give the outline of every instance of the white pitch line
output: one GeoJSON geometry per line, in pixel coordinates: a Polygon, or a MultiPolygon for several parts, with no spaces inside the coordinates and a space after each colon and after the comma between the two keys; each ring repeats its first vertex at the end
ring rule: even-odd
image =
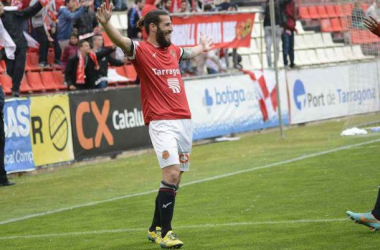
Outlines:
{"type": "MultiPolygon", "coordinates": [[[[218,224],[207,224],[195,225],[181,226],[177,226],[176,229],[192,229],[207,228],[226,227],[249,226],[263,225],[288,224],[314,223],[326,223],[347,221],[348,223],[349,219],[347,218],[337,218],[335,219],[303,219],[299,220],[279,221],[274,221],[252,222],[237,222],[218,224]]],[[[74,236],[93,235],[110,234],[119,233],[140,232],[144,232],[147,228],[132,228],[130,229],[121,229],[101,230],[95,231],[73,232],[62,233],[50,234],[28,235],[9,236],[5,237],[0,237],[0,240],[11,240],[20,239],[39,238],[62,237],[74,236]]]]}
{"type": "MultiPolygon", "coordinates": [[[[269,164],[244,170],[237,171],[212,177],[202,179],[182,184],[181,183],[181,187],[205,182],[219,179],[235,175],[258,170],[282,165],[299,161],[306,159],[336,152],[361,146],[375,143],[380,142],[380,138],[375,140],[373,140],[356,144],[353,144],[336,148],[330,150],[314,153],[291,159],[269,164]]],[[[104,200],[93,202],[55,210],[39,213],[29,215],[17,218],[15,218],[3,221],[0,222],[0,225],[4,225],[10,223],[47,215],[58,213],[84,207],[93,206],[100,204],[133,197],[140,196],[157,192],[157,189],[129,195],[122,196],[104,200]]]]}

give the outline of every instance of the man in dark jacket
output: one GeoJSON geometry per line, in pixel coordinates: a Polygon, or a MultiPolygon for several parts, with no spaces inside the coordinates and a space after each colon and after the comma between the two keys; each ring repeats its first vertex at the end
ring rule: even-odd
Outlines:
{"type": "Polygon", "coordinates": [[[100,67],[98,62],[104,57],[105,57],[112,53],[115,50],[111,48],[103,49],[102,51],[95,53],[91,50],[89,42],[86,40],[81,40],[79,44],[79,48],[78,53],[69,59],[67,65],[66,64],[65,77],[66,82],[68,85],[70,90],[81,89],[95,89],[95,83],[98,78],[99,72],[100,67]]]}
{"type": "MultiPolygon", "coordinates": [[[[104,57],[98,61],[99,66],[98,77],[95,83],[97,89],[107,88],[108,84],[108,77],[107,79],[108,71],[108,63],[112,66],[120,66],[124,65],[124,61],[119,60],[110,55],[109,55],[105,57],[104,57]]],[[[93,46],[93,50],[96,52],[100,52],[106,49],[103,46],[103,37],[101,34],[97,34],[92,38],[93,46]]]]}
{"type": "Polygon", "coordinates": [[[3,118],[4,98],[4,94],[0,83],[0,187],[5,186],[10,186],[15,184],[13,183],[8,181],[7,175],[5,169],[5,161],[4,163],[5,155],[5,132],[3,118]]]}
{"type": "Polygon", "coordinates": [[[281,0],[281,17],[283,29],[282,37],[283,47],[283,52],[284,66],[287,67],[288,65],[291,67],[289,68],[293,68],[295,67],[294,60],[294,33],[296,30],[295,25],[296,27],[296,12],[294,0],[281,0]],[[289,59],[290,60],[290,65],[289,65],[289,59]]]}
{"type": "Polygon", "coordinates": [[[4,11],[4,6],[2,2],[0,2],[0,17],[2,22],[5,29],[9,34],[16,46],[16,50],[14,54],[14,60],[7,57],[5,58],[6,64],[6,69],[7,73],[12,79],[12,94],[15,98],[20,96],[20,87],[21,81],[24,75],[26,59],[27,43],[23,33],[23,25],[24,21],[32,17],[38,13],[42,9],[42,5],[38,2],[32,6],[20,11],[4,11]]]}
{"type": "MultiPolygon", "coordinates": [[[[79,36],[93,32],[98,26],[98,24],[95,13],[89,8],[86,8],[83,14],[80,15],[74,22],[73,27],[77,29],[78,33],[79,36]]],[[[94,1],[86,0],[81,0],[80,3],[83,6],[89,5],[91,6],[93,2],[94,1]]]]}

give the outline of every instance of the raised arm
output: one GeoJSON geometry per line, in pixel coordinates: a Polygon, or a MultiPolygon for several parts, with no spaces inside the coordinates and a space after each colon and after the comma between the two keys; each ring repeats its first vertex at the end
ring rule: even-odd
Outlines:
{"type": "Polygon", "coordinates": [[[204,52],[207,52],[214,48],[213,42],[211,37],[206,36],[201,33],[200,36],[200,41],[198,45],[193,47],[184,47],[183,49],[183,53],[181,59],[184,60],[188,60],[197,56],[204,52]]]}
{"type": "Polygon", "coordinates": [[[23,19],[27,19],[31,18],[37,14],[42,8],[41,2],[37,1],[38,2],[33,5],[28,7],[23,10],[19,11],[19,15],[22,16],[23,19]]]}
{"type": "Polygon", "coordinates": [[[113,4],[111,3],[107,10],[106,3],[104,3],[98,8],[97,13],[97,15],[96,15],[99,22],[103,27],[108,36],[114,44],[122,49],[128,56],[132,56],[132,43],[131,39],[127,37],[123,37],[117,29],[111,25],[110,20],[112,13],[113,4]]]}

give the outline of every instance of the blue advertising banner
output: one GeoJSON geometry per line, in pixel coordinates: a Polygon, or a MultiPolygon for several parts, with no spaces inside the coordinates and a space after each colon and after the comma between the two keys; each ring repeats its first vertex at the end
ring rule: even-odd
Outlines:
{"type": "Polygon", "coordinates": [[[10,99],[5,102],[4,111],[4,119],[6,143],[5,144],[5,168],[8,173],[26,171],[34,170],[34,163],[30,135],[30,99],[10,99]]]}
{"type": "MultiPolygon", "coordinates": [[[[192,117],[194,128],[193,140],[196,140],[222,136],[234,133],[238,133],[279,126],[279,120],[277,110],[278,107],[277,102],[275,86],[274,73],[257,71],[259,72],[251,72],[251,76],[247,74],[234,76],[230,76],[197,80],[189,80],[185,82],[185,86],[192,117]]],[[[286,93],[285,89],[283,86],[281,97],[283,120],[284,125],[289,124],[286,93]]],[[[283,73],[280,80],[285,83],[283,73]]]]}

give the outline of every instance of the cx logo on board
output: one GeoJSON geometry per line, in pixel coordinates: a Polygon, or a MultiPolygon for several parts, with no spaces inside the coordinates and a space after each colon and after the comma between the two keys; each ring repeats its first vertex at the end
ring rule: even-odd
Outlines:
{"type": "Polygon", "coordinates": [[[81,102],[78,106],[76,113],[76,128],[77,132],[78,140],[83,149],[89,150],[95,148],[100,148],[102,139],[104,137],[109,145],[114,145],[114,139],[112,134],[106,123],[109,114],[110,108],[110,101],[105,99],[102,109],[100,110],[95,101],[87,102],[81,102]],[[85,123],[84,116],[87,115],[92,115],[95,119],[97,123],[96,133],[91,137],[86,137],[84,130],[84,121],[85,123]]]}

